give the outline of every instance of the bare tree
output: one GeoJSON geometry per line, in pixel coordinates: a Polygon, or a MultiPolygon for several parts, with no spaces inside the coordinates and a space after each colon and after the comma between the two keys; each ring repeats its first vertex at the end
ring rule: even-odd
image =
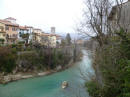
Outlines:
{"type": "MultiPolygon", "coordinates": [[[[114,35],[113,34],[112,27],[110,26],[112,26],[109,20],[109,16],[111,11],[113,7],[113,4],[117,4],[116,5],[120,14],[118,14],[119,16],[117,18],[117,24],[119,24],[121,12],[120,12],[122,8],[121,4],[124,2],[121,0],[85,0],[85,2],[84,3],[86,7],[84,11],[84,19],[79,28],[78,27],[78,31],[86,37],[88,36],[92,38],[93,36],[94,41],[97,41],[99,45],[98,47],[100,48],[95,47],[95,49],[98,49],[99,50],[99,54],[101,54],[103,49],[103,48],[107,48],[107,46],[103,44],[108,44],[108,42],[109,38],[111,38],[110,36],[114,35]]],[[[94,59],[93,63],[93,67],[95,67],[96,76],[96,80],[102,85],[100,86],[103,86],[103,82],[102,75],[99,69],[99,64],[97,62],[96,57],[99,57],[99,55],[93,56],[94,58],[92,59],[94,59]]],[[[88,75],[83,72],[81,72],[81,74],[85,80],[87,78],[84,76],[88,75]]],[[[114,42],[112,45],[113,46],[114,42]]],[[[110,41],[109,42],[110,44],[110,41]]]]}
{"type": "MultiPolygon", "coordinates": [[[[106,43],[108,37],[113,35],[113,32],[117,31],[115,30],[120,30],[121,28],[125,29],[126,25],[126,17],[124,13],[123,4],[124,4],[124,0],[85,0],[84,3],[85,7],[83,16],[84,16],[83,20],[77,30],[81,34],[85,37],[87,36],[88,37],[95,37],[96,35],[96,39],[100,46],[101,48],[103,44],[106,43]],[[110,14],[116,14],[115,19],[115,23],[116,24],[112,25],[113,21],[110,21],[109,16],[110,18],[110,14]],[[116,10],[113,12],[111,11],[116,10]]],[[[127,25],[129,25],[128,23],[127,25]]]]}
{"type": "Polygon", "coordinates": [[[86,9],[84,11],[84,20],[81,24],[81,25],[78,29],[78,31],[90,37],[97,36],[96,38],[99,43],[100,46],[102,46],[104,41],[105,41],[106,38],[104,38],[104,35],[109,32],[109,25],[108,18],[111,6],[112,6],[112,2],[109,1],[111,0],[85,0],[84,5],[85,3],[86,9]]]}

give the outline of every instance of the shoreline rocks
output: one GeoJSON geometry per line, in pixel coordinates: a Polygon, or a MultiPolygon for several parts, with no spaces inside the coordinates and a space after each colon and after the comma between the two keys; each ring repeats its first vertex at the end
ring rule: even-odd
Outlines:
{"type": "Polygon", "coordinates": [[[50,71],[45,72],[36,73],[28,74],[24,74],[26,73],[18,74],[10,74],[6,76],[0,76],[0,84],[6,84],[10,82],[24,79],[36,77],[48,75],[49,74],[53,72],[50,71]]]}
{"type": "Polygon", "coordinates": [[[7,83],[15,81],[29,78],[38,77],[45,76],[58,72],[62,71],[70,67],[71,66],[73,65],[68,65],[67,67],[61,68],[58,70],[52,70],[41,72],[41,71],[36,73],[35,71],[35,73],[33,72],[29,74],[25,73],[11,74],[5,75],[7,76],[0,75],[0,84],[7,84],[7,83]]]}
{"type": "Polygon", "coordinates": [[[58,72],[60,72],[64,70],[70,68],[68,67],[74,66],[72,65],[77,62],[73,62],[73,60],[71,60],[68,65],[64,66],[66,67],[61,67],[59,66],[54,70],[45,71],[41,72],[42,71],[38,72],[39,71],[35,72],[30,72],[28,75],[26,71],[26,73],[21,72],[23,73],[20,72],[16,74],[12,73],[14,74],[9,74],[5,76],[2,74],[0,74],[0,84],[7,84],[7,83],[15,81],[29,78],[38,77],[45,76],[58,72]]]}

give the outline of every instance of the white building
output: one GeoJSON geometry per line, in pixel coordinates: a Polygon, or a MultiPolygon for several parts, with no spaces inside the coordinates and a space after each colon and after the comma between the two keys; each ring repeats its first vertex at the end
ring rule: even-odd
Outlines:
{"type": "Polygon", "coordinates": [[[61,44],[62,37],[60,35],[56,35],[56,42],[59,44],[61,44]]]}
{"type": "Polygon", "coordinates": [[[33,37],[33,27],[31,26],[25,26],[27,30],[28,28],[29,37],[29,41],[28,39],[29,43],[32,41],[33,37]]]}
{"type": "Polygon", "coordinates": [[[28,29],[24,26],[19,26],[18,32],[19,31],[18,35],[18,39],[20,42],[24,42],[27,41],[28,43],[26,35],[29,34],[28,31],[28,29]]]}

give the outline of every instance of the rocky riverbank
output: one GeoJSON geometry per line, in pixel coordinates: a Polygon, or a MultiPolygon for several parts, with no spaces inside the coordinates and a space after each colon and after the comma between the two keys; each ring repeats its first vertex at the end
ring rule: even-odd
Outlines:
{"type": "Polygon", "coordinates": [[[25,72],[27,73],[20,72],[16,74],[10,74],[6,75],[0,74],[0,84],[7,84],[7,83],[19,80],[24,79],[35,77],[37,77],[49,75],[54,73],[59,72],[66,69],[70,67],[74,64],[73,60],[71,60],[68,65],[64,66],[66,67],[62,67],[60,66],[55,69],[55,70],[41,71],[37,72],[39,71],[33,72],[27,72],[29,73],[25,72]]]}
{"type": "Polygon", "coordinates": [[[64,65],[64,67],[62,67],[62,65],[57,66],[55,69],[51,70],[45,70],[47,71],[43,70],[45,71],[39,70],[35,69],[37,70],[33,70],[28,72],[18,72],[7,74],[6,75],[1,73],[0,74],[0,84],[6,84],[10,82],[19,80],[24,79],[35,77],[45,76],[48,75],[58,72],[62,71],[70,67],[78,61],[80,61],[82,57],[82,53],[80,52],[77,56],[75,60],[75,63],[73,57],[68,64],[69,65],[64,65]]]}
{"type": "Polygon", "coordinates": [[[31,74],[25,73],[11,74],[9,74],[5,76],[1,75],[0,79],[0,83],[3,84],[7,84],[9,82],[15,81],[19,80],[24,79],[35,77],[48,75],[57,71],[46,71],[46,72],[32,73],[31,74]]]}

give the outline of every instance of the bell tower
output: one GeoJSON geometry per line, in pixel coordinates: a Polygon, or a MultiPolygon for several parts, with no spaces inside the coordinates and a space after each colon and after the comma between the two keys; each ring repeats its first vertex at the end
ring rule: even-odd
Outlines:
{"type": "Polygon", "coordinates": [[[55,27],[51,27],[51,33],[55,33],[55,27]]]}

